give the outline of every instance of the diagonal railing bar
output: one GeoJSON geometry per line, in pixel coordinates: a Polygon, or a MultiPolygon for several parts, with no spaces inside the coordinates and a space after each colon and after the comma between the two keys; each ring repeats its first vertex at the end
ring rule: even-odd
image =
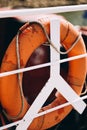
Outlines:
{"type": "Polygon", "coordinates": [[[24,72],[33,70],[45,67],[49,66],[58,62],[61,63],[67,62],[73,60],[79,59],[82,58],[87,57],[87,52],[86,54],[82,54],[80,55],[67,58],[61,60],[57,60],[55,61],[42,64],[33,66],[31,67],[22,68],[20,69],[7,72],[4,72],[0,73],[0,77],[8,76],[11,75],[24,72]]]}
{"type": "MultiPolygon", "coordinates": [[[[78,102],[80,99],[83,100],[87,99],[87,95],[84,96],[79,99],[77,99],[73,101],[70,103],[70,102],[67,102],[63,104],[50,109],[36,114],[35,118],[36,118],[43,115],[54,111],[62,108],[67,106],[71,105],[72,102],[73,103],[78,102]]],[[[12,126],[16,126],[23,120],[18,120],[20,121],[17,121],[13,123],[8,124],[4,126],[1,126],[0,129],[1,130],[12,127],[12,126]]]]}

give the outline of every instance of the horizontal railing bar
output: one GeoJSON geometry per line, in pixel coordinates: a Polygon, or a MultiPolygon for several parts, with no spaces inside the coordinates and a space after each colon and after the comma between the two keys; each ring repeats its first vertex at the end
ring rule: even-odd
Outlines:
{"type": "Polygon", "coordinates": [[[77,56],[71,57],[64,59],[56,61],[46,63],[38,65],[37,65],[30,67],[23,68],[11,71],[5,72],[0,73],[0,77],[8,76],[11,75],[24,72],[33,70],[45,67],[49,66],[58,62],[61,63],[68,62],[69,61],[78,59],[82,58],[87,57],[87,52],[86,54],[82,54],[77,56]]]}
{"type": "MultiPolygon", "coordinates": [[[[52,108],[50,109],[37,114],[35,118],[43,115],[51,112],[56,110],[60,109],[69,105],[70,105],[72,104],[69,102],[67,102],[63,104],[55,107],[56,108],[52,108]]],[[[6,125],[5,126],[1,126],[0,129],[1,130],[12,127],[13,126],[15,126],[19,124],[22,120],[20,120],[6,125]]],[[[79,99],[74,100],[72,103],[75,102],[76,102],[82,99],[83,100],[87,99],[87,95],[84,96],[79,99]]]]}
{"type": "Polygon", "coordinates": [[[4,125],[6,126],[2,126],[1,125],[0,130],[3,130],[11,127],[14,126],[18,125],[21,121],[21,120],[8,124],[4,125]]]}
{"type": "Polygon", "coordinates": [[[61,105],[55,107],[42,112],[37,114],[36,117],[42,116],[43,115],[54,111],[62,108],[68,106],[72,104],[70,103],[74,103],[77,102],[82,99],[82,100],[87,99],[87,95],[84,96],[79,99],[77,99],[72,102],[67,102],[61,105]]]}
{"type": "Polygon", "coordinates": [[[87,4],[84,4],[80,5],[76,5],[64,6],[50,7],[38,8],[34,8],[30,9],[32,8],[28,9],[18,9],[8,10],[0,11],[0,18],[10,17],[14,17],[17,16],[15,17],[20,16],[31,15],[42,14],[57,13],[71,12],[76,11],[80,11],[87,10],[87,4]]]}

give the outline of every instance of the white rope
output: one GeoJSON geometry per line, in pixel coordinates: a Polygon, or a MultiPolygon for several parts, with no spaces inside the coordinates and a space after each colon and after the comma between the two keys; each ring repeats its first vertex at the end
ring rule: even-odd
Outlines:
{"type": "Polygon", "coordinates": [[[55,64],[56,62],[63,63],[69,61],[78,59],[82,58],[87,57],[87,53],[85,54],[80,55],[72,57],[71,57],[57,61],[50,62],[38,65],[32,66],[33,67],[28,67],[20,69],[7,72],[0,73],[0,77],[8,76],[11,75],[24,72],[33,70],[45,67],[55,64]]]}
{"type": "Polygon", "coordinates": [[[51,13],[49,14],[54,13],[58,13],[69,12],[78,11],[87,10],[87,4],[82,4],[84,5],[78,5],[64,6],[50,7],[44,8],[40,8],[26,9],[19,9],[9,10],[5,11],[7,10],[3,11],[0,11],[0,18],[10,17],[14,17],[17,16],[15,17],[20,16],[32,15],[41,14],[47,14],[51,13]]]}
{"type": "MultiPolygon", "coordinates": [[[[37,114],[35,118],[43,115],[54,111],[62,108],[68,106],[72,104],[70,102],[66,102],[68,103],[65,103],[56,107],[50,109],[37,114]]],[[[20,121],[17,121],[13,123],[8,124],[4,126],[0,127],[0,130],[1,130],[14,126],[18,125],[22,120],[18,120],[20,121]]],[[[82,99],[83,100],[87,99],[87,95],[85,96],[84,96],[79,99],[74,100],[72,103],[78,102],[78,101],[82,99]]]]}

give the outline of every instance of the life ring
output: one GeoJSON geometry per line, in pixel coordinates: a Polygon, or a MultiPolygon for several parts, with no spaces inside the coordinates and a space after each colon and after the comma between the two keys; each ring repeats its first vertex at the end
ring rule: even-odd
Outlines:
{"type": "MultiPolygon", "coordinates": [[[[14,119],[13,118],[13,122],[15,120],[21,119],[25,114],[30,106],[27,102],[23,94],[22,97],[24,105],[22,112],[21,110],[20,112],[22,103],[19,86],[17,74],[13,74],[15,75],[6,76],[1,78],[0,83],[1,81],[0,90],[0,101],[3,108],[6,112],[6,113],[12,117],[17,117],[15,116],[19,115],[18,118],[14,119]]],[[[47,39],[43,32],[42,28],[37,24],[35,23],[28,24],[28,23],[21,27],[19,32],[21,32],[19,36],[19,42],[20,62],[21,68],[24,68],[29,58],[35,49],[47,41],[47,39]]],[[[83,88],[84,80],[85,82],[86,70],[86,58],[81,58],[77,60],[73,60],[69,62],[69,68],[67,77],[67,81],[79,96],[83,88]]],[[[68,106],[66,107],[65,107],[47,114],[42,116],[35,119],[34,120],[29,127],[29,130],[34,129],[38,130],[39,129],[46,129],[51,127],[63,120],[68,114],[72,109],[72,106],[68,106]]],[[[61,42],[65,49],[68,50],[78,38],[79,34],[79,32],[75,30],[75,29],[72,24],[67,21],[63,19],[60,19],[60,34],[61,42]]],[[[17,69],[17,64],[16,45],[16,37],[15,37],[10,44],[4,56],[1,67],[1,73],[17,69]]],[[[75,56],[82,54],[85,54],[86,52],[85,46],[83,40],[80,35],[80,38],[77,43],[73,48],[68,54],[68,57],[75,56]]],[[[49,36],[50,32],[50,18],[60,18],[55,15],[44,15],[44,17],[38,19],[38,16],[35,20],[43,24],[44,27],[49,36]]],[[[50,104],[42,108],[41,111],[43,111],[59,105],[65,103],[66,101],[63,96],[59,93],[57,94],[56,95],[56,99],[50,104]]],[[[22,81],[23,73],[21,73],[21,78],[20,80],[22,84],[22,81]]]]}

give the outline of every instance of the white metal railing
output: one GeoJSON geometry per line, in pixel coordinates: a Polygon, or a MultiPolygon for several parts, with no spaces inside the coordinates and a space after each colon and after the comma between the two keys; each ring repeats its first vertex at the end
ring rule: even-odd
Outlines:
{"type": "Polygon", "coordinates": [[[85,57],[87,57],[87,52],[86,54],[82,54],[77,56],[75,56],[68,58],[54,61],[54,62],[43,63],[43,64],[33,66],[20,69],[7,72],[0,73],[0,77],[8,76],[11,75],[24,72],[33,70],[45,67],[50,66],[58,62],[58,63],[62,63],[67,62],[73,60],[79,59],[85,57]]]}
{"type": "Polygon", "coordinates": [[[0,11],[0,16],[1,18],[8,17],[12,17],[17,16],[15,17],[22,15],[20,16],[31,15],[42,14],[57,13],[69,12],[78,11],[87,10],[87,4],[83,4],[85,5],[80,5],[68,6],[64,6],[54,7],[44,8],[40,8],[26,9],[19,9],[21,10],[17,9],[11,11],[11,10],[4,11],[0,11]]]}
{"type": "MultiPolygon", "coordinates": [[[[60,109],[69,105],[71,105],[71,103],[70,102],[66,102],[68,103],[65,103],[61,105],[51,109],[45,111],[38,114],[36,114],[35,118],[43,115],[54,111],[60,109]]],[[[21,121],[21,120],[14,122],[1,127],[0,126],[0,130],[2,130],[13,126],[17,126],[21,121]]],[[[87,99],[87,95],[80,98],[83,99],[81,100],[87,99]]],[[[75,102],[79,101],[79,99],[75,100],[72,102],[72,103],[75,102]]]]}
{"type": "MultiPolygon", "coordinates": [[[[68,12],[73,11],[87,10],[87,4],[83,5],[79,5],[69,6],[53,7],[45,8],[29,9],[23,9],[3,11],[0,12],[0,16],[1,18],[8,17],[9,17],[28,15],[35,14],[33,15],[40,14],[56,13],[68,12]]],[[[14,74],[27,71],[35,69],[44,67],[49,66],[55,65],[55,64],[59,65],[57,64],[65,62],[72,60],[78,59],[79,58],[86,57],[87,55],[87,54],[83,54],[83,55],[76,56],[61,60],[60,59],[58,60],[53,61],[53,60],[49,63],[47,63],[31,67],[29,67],[21,69],[8,72],[1,73],[0,76],[1,77],[14,74]]],[[[61,105],[46,111],[42,112],[38,114],[39,107],[32,119],[39,116],[44,115],[42,114],[46,114],[55,110],[69,105],[79,101],[82,101],[87,98],[87,96],[82,96],[84,97],[74,99],[74,100],[61,105]]],[[[0,130],[4,130],[3,129],[11,127],[19,124],[20,127],[17,128],[17,130],[20,130],[21,124],[22,122],[23,124],[23,118],[22,120],[14,122],[15,123],[11,123],[7,125],[0,127],[0,130]]],[[[28,119],[28,120],[25,121],[27,122],[25,125],[26,128],[24,130],[27,128],[26,125],[28,122],[29,124],[29,118],[30,117],[25,118],[28,119]]],[[[30,113],[31,114],[29,109],[28,114],[29,112],[28,117],[30,113]]],[[[52,68],[52,72],[53,74],[53,70],[52,68]]],[[[34,104],[32,108],[35,106],[34,104]]],[[[38,100],[39,102],[39,97],[38,100]]],[[[42,103],[41,105],[43,105],[42,103]]],[[[30,122],[31,123],[32,120],[30,122]]]]}

